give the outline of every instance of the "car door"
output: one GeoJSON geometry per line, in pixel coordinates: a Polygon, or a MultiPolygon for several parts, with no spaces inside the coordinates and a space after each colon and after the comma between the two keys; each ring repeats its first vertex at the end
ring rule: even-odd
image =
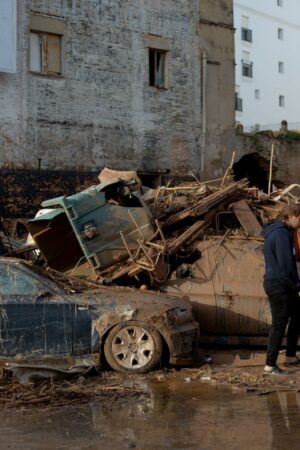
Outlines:
{"type": "Polygon", "coordinates": [[[51,284],[47,284],[41,277],[21,264],[6,262],[2,260],[0,264],[0,357],[16,357],[27,360],[50,356],[55,356],[72,354],[73,344],[73,317],[74,305],[51,288],[51,284]]]}

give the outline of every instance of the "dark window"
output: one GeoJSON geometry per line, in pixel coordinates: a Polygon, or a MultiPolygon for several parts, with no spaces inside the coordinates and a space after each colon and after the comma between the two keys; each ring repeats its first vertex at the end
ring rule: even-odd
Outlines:
{"type": "Polygon", "coordinates": [[[279,105],[280,107],[284,107],[285,105],[285,99],[284,95],[279,95],[279,105]]]}
{"type": "Polygon", "coordinates": [[[243,110],[243,102],[241,98],[239,98],[238,93],[235,93],[235,110],[238,111],[242,112],[243,110]]]}
{"type": "Polygon", "coordinates": [[[154,49],[149,49],[149,82],[150,86],[154,86],[158,88],[167,88],[167,73],[166,75],[167,67],[166,63],[167,59],[167,52],[165,51],[154,49]]]}
{"type": "Polygon", "coordinates": [[[243,41],[252,42],[252,30],[251,30],[247,28],[242,28],[241,31],[241,37],[243,41]]]}
{"type": "Polygon", "coordinates": [[[246,61],[242,60],[242,76],[249,77],[249,78],[253,78],[253,63],[249,61],[246,61]]]}

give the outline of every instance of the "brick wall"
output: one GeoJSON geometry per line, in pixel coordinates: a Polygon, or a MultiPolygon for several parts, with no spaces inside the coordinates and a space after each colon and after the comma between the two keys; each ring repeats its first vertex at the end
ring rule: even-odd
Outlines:
{"type": "Polygon", "coordinates": [[[150,171],[172,169],[182,172],[190,168],[197,170],[200,164],[201,102],[199,15],[199,0],[79,0],[18,0],[18,58],[16,74],[0,74],[0,166],[7,168],[16,168],[82,171],[98,170],[107,165],[120,169],[133,168],[150,171]],[[29,73],[29,24],[32,11],[43,14],[62,17],[65,24],[64,47],[64,60],[65,72],[63,77],[48,77],[29,73]],[[169,41],[169,89],[165,90],[149,87],[147,33],[163,36],[169,41]]]}
{"type": "Polygon", "coordinates": [[[97,177],[98,173],[88,172],[54,171],[46,170],[1,169],[0,174],[0,217],[4,218],[33,217],[40,208],[41,203],[45,200],[63,195],[71,195],[95,184],[99,182],[97,177]]]}

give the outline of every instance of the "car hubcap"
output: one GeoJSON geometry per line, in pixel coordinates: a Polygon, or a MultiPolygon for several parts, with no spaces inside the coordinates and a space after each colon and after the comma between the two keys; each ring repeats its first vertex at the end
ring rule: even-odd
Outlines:
{"type": "Polygon", "coordinates": [[[146,330],[137,326],[125,327],[117,333],[113,340],[112,347],[112,352],[114,357],[119,364],[125,368],[130,369],[137,369],[142,368],[148,364],[151,360],[155,349],[155,343],[150,333],[146,330]]]}

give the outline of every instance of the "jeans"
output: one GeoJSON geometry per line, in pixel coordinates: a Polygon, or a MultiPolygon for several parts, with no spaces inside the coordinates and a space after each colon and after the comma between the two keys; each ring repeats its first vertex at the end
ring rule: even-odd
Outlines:
{"type": "Polygon", "coordinates": [[[300,331],[300,299],[298,293],[292,290],[279,280],[264,280],[264,288],[268,298],[271,310],[272,322],[269,334],[267,353],[266,364],[270,366],[275,366],[287,324],[288,323],[286,356],[296,356],[297,343],[300,331]]]}

